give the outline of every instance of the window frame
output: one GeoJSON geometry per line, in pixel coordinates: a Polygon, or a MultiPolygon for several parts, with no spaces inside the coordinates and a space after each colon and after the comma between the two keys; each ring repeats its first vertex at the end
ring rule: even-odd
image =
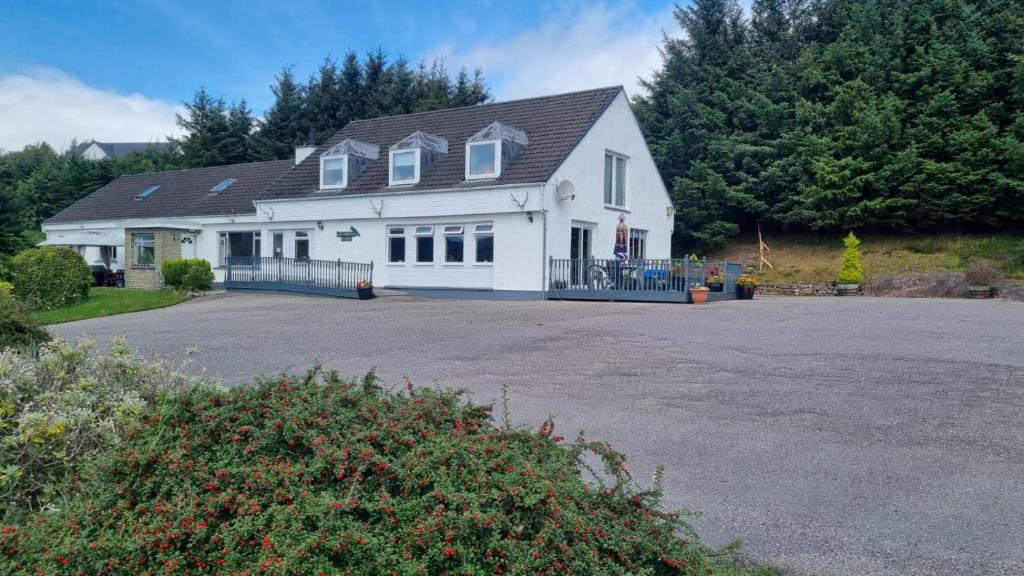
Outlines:
{"type": "Polygon", "coordinates": [[[251,234],[251,241],[253,254],[252,258],[261,258],[262,242],[262,230],[231,230],[229,231],[218,231],[218,267],[222,268],[226,266],[226,257],[234,257],[226,252],[230,252],[230,234],[251,234]]]}
{"type": "Polygon", "coordinates": [[[434,225],[420,225],[414,227],[415,249],[415,257],[414,264],[421,265],[432,265],[435,261],[435,247],[434,225]],[[430,260],[420,260],[420,239],[430,238],[430,260]],[[425,230],[421,232],[424,228],[425,230]]]}
{"type": "Polygon", "coordinates": [[[387,263],[390,265],[405,265],[407,258],[407,250],[408,246],[406,241],[407,239],[405,231],[406,226],[389,226],[387,232],[387,263]],[[392,240],[401,239],[402,241],[401,260],[392,260],[392,240]]]}
{"type": "Polygon", "coordinates": [[[494,251],[494,226],[492,222],[488,224],[477,224],[473,226],[474,250],[474,265],[481,266],[493,266],[495,258],[494,251]],[[491,258],[489,261],[480,259],[479,242],[481,238],[490,238],[491,244],[490,250],[491,252],[491,258]]]}
{"type": "Polygon", "coordinates": [[[272,258],[279,259],[283,259],[284,231],[271,231],[272,247],[272,258]]]}
{"type": "Polygon", "coordinates": [[[605,150],[603,169],[603,200],[606,208],[625,210],[628,206],[628,192],[629,156],[609,150],[605,150]],[[621,189],[622,203],[617,203],[617,185],[620,180],[620,173],[622,185],[621,189]],[[611,162],[611,172],[609,173],[608,168],[609,158],[611,162]],[[621,172],[619,166],[620,160],[622,167],[621,172]],[[608,192],[611,194],[609,203],[608,192]]]}
{"type": "Polygon", "coordinates": [[[322,155],[320,158],[320,189],[325,190],[342,189],[347,187],[348,181],[348,154],[335,154],[333,155],[322,155]],[[342,169],[341,167],[342,175],[340,184],[325,184],[325,166],[328,160],[341,160],[342,169]]]}
{"type": "Polygon", "coordinates": [[[494,179],[500,177],[502,170],[502,142],[499,138],[495,140],[490,140],[466,143],[465,162],[465,180],[471,180],[494,179]],[[474,146],[484,146],[487,145],[494,145],[494,171],[491,173],[475,175],[471,173],[471,151],[474,146]]]}
{"type": "Polygon", "coordinates": [[[294,232],[293,243],[293,256],[295,260],[311,260],[311,245],[309,232],[305,230],[298,230],[294,232]],[[304,242],[306,255],[303,257],[299,257],[299,246],[300,242],[304,242]]]}
{"type": "Polygon", "coordinates": [[[137,232],[132,234],[132,268],[156,269],[156,254],[155,233],[151,232],[137,232]],[[149,238],[147,247],[152,251],[152,263],[144,264],[139,262],[139,249],[141,245],[139,239],[147,235],[149,238]]]}
{"type": "Polygon", "coordinates": [[[418,184],[421,174],[421,148],[404,148],[402,149],[395,149],[389,150],[389,165],[388,170],[389,182],[389,186],[398,186],[418,184]],[[394,180],[394,159],[396,155],[408,153],[413,154],[413,161],[414,177],[409,180],[394,180]]]}
{"type": "Polygon", "coordinates": [[[235,178],[225,178],[220,182],[210,189],[209,193],[214,195],[224,191],[234,184],[238,180],[235,178]]]}
{"type": "Polygon", "coordinates": [[[444,225],[442,229],[442,235],[444,239],[444,260],[443,264],[450,265],[465,265],[465,242],[464,225],[444,225]],[[461,237],[462,247],[462,252],[458,260],[450,260],[449,243],[449,238],[461,237]]]}
{"type": "Polygon", "coordinates": [[[646,251],[648,240],[648,230],[636,228],[630,228],[627,243],[628,259],[647,259],[646,251]],[[634,242],[636,242],[640,249],[639,254],[638,256],[634,250],[634,242]]]}

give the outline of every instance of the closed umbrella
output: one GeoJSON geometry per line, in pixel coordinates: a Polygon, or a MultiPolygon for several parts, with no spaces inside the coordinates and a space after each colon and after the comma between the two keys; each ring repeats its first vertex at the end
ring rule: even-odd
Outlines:
{"type": "Polygon", "coordinates": [[[621,213],[618,218],[618,223],[616,228],[614,254],[617,259],[622,260],[628,258],[628,242],[629,230],[625,223],[625,216],[621,213]]]}

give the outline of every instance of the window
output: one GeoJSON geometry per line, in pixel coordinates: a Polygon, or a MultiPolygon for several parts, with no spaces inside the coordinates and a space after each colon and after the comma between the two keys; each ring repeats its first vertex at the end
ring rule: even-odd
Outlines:
{"type": "Polygon", "coordinates": [[[322,189],[337,188],[341,188],[345,186],[345,155],[339,156],[326,156],[321,158],[321,182],[320,186],[322,189]]]}
{"type": "Polygon", "coordinates": [[[481,224],[475,226],[474,233],[475,233],[476,255],[475,259],[477,263],[493,263],[494,259],[494,249],[493,224],[481,224]]]}
{"type": "Polygon", "coordinates": [[[295,252],[295,259],[309,259],[309,240],[308,233],[304,231],[296,231],[294,244],[295,252]]]}
{"type": "Polygon", "coordinates": [[[162,185],[154,185],[150,186],[141,192],[136,196],[136,200],[144,199],[159,189],[162,185]]]}
{"type": "Polygon", "coordinates": [[[434,245],[433,226],[419,226],[415,228],[416,242],[416,263],[429,263],[433,262],[433,251],[434,245]]]}
{"type": "Polygon", "coordinates": [[[281,232],[274,232],[272,235],[272,242],[273,258],[283,258],[283,238],[284,234],[281,232]]]}
{"type": "Polygon", "coordinates": [[[408,184],[416,183],[419,178],[419,169],[418,164],[419,149],[409,150],[391,151],[391,168],[389,185],[408,184]]]}
{"type": "Polygon", "coordinates": [[[604,203],[610,206],[625,207],[626,203],[626,158],[616,154],[606,153],[605,157],[604,180],[604,203]]]}
{"type": "Polygon", "coordinates": [[[628,257],[631,259],[646,259],[646,253],[647,231],[639,229],[631,229],[629,233],[629,252],[628,257]]]}
{"type": "Polygon", "coordinates": [[[219,233],[219,266],[225,266],[226,258],[233,257],[246,257],[248,258],[259,257],[261,252],[261,233],[257,231],[247,231],[245,232],[223,232],[219,233]]]}
{"type": "Polygon", "coordinates": [[[226,189],[236,182],[236,178],[229,178],[224,180],[212,188],[210,191],[211,194],[215,194],[225,190],[226,189]]]}
{"type": "Polygon", "coordinates": [[[133,248],[134,252],[133,265],[137,267],[155,267],[155,235],[152,233],[137,233],[133,235],[133,248]]]}
{"type": "Polygon", "coordinates": [[[388,261],[391,263],[405,263],[405,251],[406,247],[404,227],[391,227],[388,231],[388,261]]]}
{"type": "Polygon", "coordinates": [[[464,245],[463,226],[459,225],[444,226],[445,246],[445,263],[462,263],[464,260],[464,245]]]}
{"type": "Polygon", "coordinates": [[[466,167],[466,179],[483,178],[494,178],[500,176],[500,167],[497,161],[500,157],[499,146],[500,142],[479,142],[467,144],[466,167]]]}

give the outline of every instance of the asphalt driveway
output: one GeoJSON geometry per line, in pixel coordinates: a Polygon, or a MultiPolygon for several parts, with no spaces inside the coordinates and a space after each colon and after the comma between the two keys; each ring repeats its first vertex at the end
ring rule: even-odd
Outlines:
{"type": "Polygon", "coordinates": [[[705,541],[715,545],[742,538],[746,554],[795,574],[1024,574],[1024,304],[998,301],[850,298],[777,298],[703,306],[553,302],[432,301],[400,297],[365,302],[288,296],[232,294],[159,310],[59,325],[55,331],[70,338],[88,334],[103,342],[123,333],[144,353],[180,359],[186,347],[197,347],[195,362],[231,383],[249,382],[255,374],[304,369],[317,361],[354,376],[373,368],[396,386],[407,375],[417,384],[466,387],[477,402],[495,402],[503,384],[509,384],[513,421],[533,425],[553,414],[563,436],[585,429],[588,437],[606,439],[629,455],[635,476],[646,482],[657,464],[664,464],[667,504],[704,513],[694,520],[705,541]]]}

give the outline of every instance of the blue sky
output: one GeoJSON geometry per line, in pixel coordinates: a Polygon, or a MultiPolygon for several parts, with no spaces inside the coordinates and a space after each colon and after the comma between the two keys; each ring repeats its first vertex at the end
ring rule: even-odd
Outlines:
{"type": "Polygon", "coordinates": [[[361,53],[381,47],[393,57],[401,53],[412,59],[443,57],[454,72],[459,66],[482,67],[498,100],[612,84],[636,91],[636,78],[657,66],[661,31],[677,34],[670,0],[623,0],[598,3],[525,1],[419,2],[406,1],[332,2],[311,0],[175,2],[160,0],[54,2],[14,0],[6,3],[0,23],[0,149],[13,150],[33,142],[46,141],[61,149],[73,139],[154,140],[175,133],[174,114],[200,85],[229,100],[246,98],[258,115],[272,102],[268,86],[281,66],[288,65],[304,80],[326,55],[340,56],[351,48],[361,53]]]}

